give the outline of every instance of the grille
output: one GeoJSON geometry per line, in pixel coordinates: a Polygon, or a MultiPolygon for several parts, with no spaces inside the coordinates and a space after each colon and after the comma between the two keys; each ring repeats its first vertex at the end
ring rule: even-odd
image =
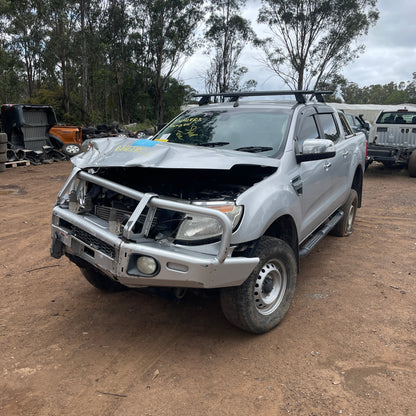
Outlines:
{"type": "MultiPolygon", "coordinates": [[[[110,219],[114,221],[118,221],[121,225],[121,230],[123,229],[123,225],[125,224],[132,214],[132,212],[124,210],[118,208],[110,207],[102,205],[95,205],[95,215],[100,218],[108,222],[110,221],[110,219]]],[[[149,208],[145,208],[143,212],[139,217],[137,224],[143,225],[145,221],[148,209],[149,208]]],[[[154,216],[152,223],[153,228],[157,223],[157,216],[154,216]]]]}
{"type": "Polygon", "coordinates": [[[116,208],[114,208],[102,205],[96,205],[95,208],[95,215],[100,218],[106,221],[109,221],[111,216],[119,221],[123,221],[123,219],[128,218],[131,216],[132,212],[116,208]]]}
{"type": "Polygon", "coordinates": [[[110,245],[102,241],[88,233],[83,230],[79,229],[78,227],[72,226],[72,235],[91,247],[114,259],[115,257],[115,249],[110,245]]]}

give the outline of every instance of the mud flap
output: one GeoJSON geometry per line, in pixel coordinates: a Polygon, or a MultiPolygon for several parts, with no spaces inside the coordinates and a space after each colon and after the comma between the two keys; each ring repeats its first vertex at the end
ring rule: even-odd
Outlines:
{"type": "Polygon", "coordinates": [[[63,254],[63,244],[56,235],[55,236],[52,240],[52,244],[50,250],[50,252],[51,256],[57,259],[59,259],[63,254]]]}

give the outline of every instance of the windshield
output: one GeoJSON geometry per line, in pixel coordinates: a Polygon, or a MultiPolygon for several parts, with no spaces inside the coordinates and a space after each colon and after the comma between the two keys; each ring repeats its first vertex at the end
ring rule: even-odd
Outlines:
{"type": "Polygon", "coordinates": [[[153,140],[207,147],[218,147],[241,151],[257,153],[267,156],[274,156],[282,146],[289,120],[291,111],[282,109],[243,109],[238,107],[229,109],[198,111],[192,110],[182,114],[155,136],[153,140]]]}

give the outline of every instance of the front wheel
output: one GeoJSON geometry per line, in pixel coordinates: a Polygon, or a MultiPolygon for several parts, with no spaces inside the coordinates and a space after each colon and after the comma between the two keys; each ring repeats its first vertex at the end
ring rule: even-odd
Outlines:
{"type": "Polygon", "coordinates": [[[127,289],[127,287],[116,281],[107,276],[99,271],[90,267],[80,267],[80,270],[87,281],[96,288],[104,292],[117,292],[122,291],[127,289]]]}
{"type": "Polygon", "coordinates": [[[267,332],[279,324],[288,310],[296,287],[297,269],[297,263],[295,255],[291,247],[285,242],[279,239],[270,237],[261,237],[252,256],[261,258],[259,263],[247,279],[241,286],[221,289],[221,305],[224,315],[230,323],[244,330],[258,334],[267,332]]]}

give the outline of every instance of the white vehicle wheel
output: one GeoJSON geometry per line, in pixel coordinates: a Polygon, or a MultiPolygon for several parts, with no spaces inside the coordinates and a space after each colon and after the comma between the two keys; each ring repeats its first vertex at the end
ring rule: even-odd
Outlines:
{"type": "Polygon", "coordinates": [[[70,143],[72,144],[67,144],[63,146],[62,151],[62,152],[71,157],[76,155],[81,152],[81,148],[79,145],[70,143]]]}
{"type": "Polygon", "coordinates": [[[269,331],[279,324],[288,310],[296,287],[297,269],[297,262],[292,248],[285,242],[279,239],[271,237],[261,237],[252,255],[260,258],[260,262],[247,279],[241,286],[221,289],[221,304],[224,315],[233,325],[250,332],[259,334],[269,331]]]}

